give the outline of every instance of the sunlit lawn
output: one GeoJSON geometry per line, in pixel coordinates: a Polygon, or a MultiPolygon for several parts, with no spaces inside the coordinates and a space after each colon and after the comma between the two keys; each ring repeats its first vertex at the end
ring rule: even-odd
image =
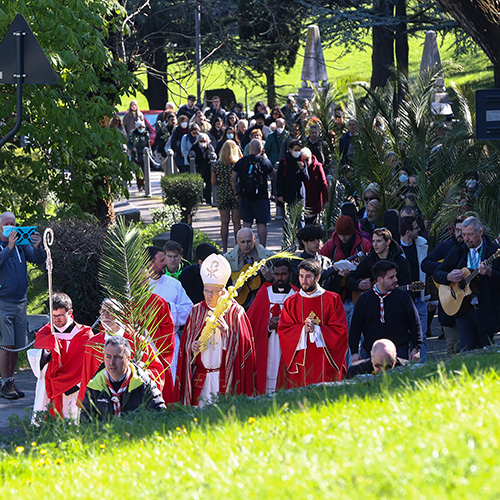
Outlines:
{"type": "Polygon", "coordinates": [[[14,442],[0,456],[0,498],[147,498],[242,499],[365,498],[495,499],[500,497],[498,444],[500,436],[500,378],[497,372],[500,354],[492,353],[454,360],[445,367],[433,365],[385,377],[366,378],[353,384],[279,393],[276,398],[229,399],[204,412],[182,407],[162,415],[139,415],[130,421],[120,420],[109,426],[84,426],[75,430],[60,425],[48,426],[14,442]]]}

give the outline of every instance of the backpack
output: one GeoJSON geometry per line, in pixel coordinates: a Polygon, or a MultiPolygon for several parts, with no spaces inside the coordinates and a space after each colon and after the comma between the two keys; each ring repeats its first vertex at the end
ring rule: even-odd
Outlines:
{"type": "Polygon", "coordinates": [[[250,198],[258,198],[262,188],[267,189],[266,182],[262,168],[260,159],[256,159],[253,161],[249,161],[245,172],[239,176],[240,188],[240,194],[245,197],[250,198]]]}

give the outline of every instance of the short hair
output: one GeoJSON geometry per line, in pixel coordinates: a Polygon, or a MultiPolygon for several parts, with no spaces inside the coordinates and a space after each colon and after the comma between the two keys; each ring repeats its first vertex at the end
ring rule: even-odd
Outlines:
{"type": "Polygon", "coordinates": [[[131,346],[128,340],[125,338],[119,335],[113,335],[115,336],[110,336],[106,341],[104,347],[104,351],[105,351],[108,345],[115,346],[123,346],[124,353],[128,358],[131,356],[132,352],[131,346]]]}
{"type": "Polygon", "coordinates": [[[301,148],[302,148],[302,142],[299,140],[295,139],[291,141],[290,142],[288,148],[290,151],[293,147],[298,146],[301,148]]]}
{"type": "Polygon", "coordinates": [[[463,222],[463,228],[469,227],[473,227],[477,232],[479,232],[483,230],[483,226],[481,222],[478,218],[473,216],[468,216],[463,222]]]}
{"type": "MultiPolygon", "coordinates": [[[[197,123],[193,123],[189,126],[189,130],[187,131],[192,132],[194,130],[200,131],[201,130],[198,124],[197,123]]],[[[182,116],[184,116],[183,114],[182,116]]]]}
{"type": "Polygon", "coordinates": [[[212,96],[212,99],[211,99],[213,103],[213,100],[217,99],[220,100],[220,97],[217,95],[212,96]]]}
{"type": "Polygon", "coordinates": [[[207,141],[205,142],[210,143],[210,139],[207,133],[201,132],[198,137],[197,142],[200,142],[200,140],[207,141]]]}
{"type": "Polygon", "coordinates": [[[313,273],[316,278],[320,276],[321,275],[321,271],[322,269],[320,263],[316,261],[313,259],[303,259],[298,266],[298,271],[303,270],[308,271],[313,273]]]}
{"type": "Polygon", "coordinates": [[[149,259],[150,262],[153,262],[155,260],[156,256],[159,252],[164,252],[164,249],[160,248],[162,247],[154,246],[148,246],[146,249],[149,259]]]}
{"type": "Polygon", "coordinates": [[[410,213],[413,214],[417,213],[416,212],[415,208],[412,206],[409,205],[402,207],[400,211],[400,216],[403,217],[408,217],[408,216],[412,217],[414,215],[410,215],[410,213]]]}
{"type": "Polygon", "coordinates": [[[250,154],[258,154],[262,149],[262,143],[260,139],[252,139],[249,144],[249,150],[250,154]]]}
{"type": "Polygon", "coordinates": [[[167,241],[164,247],[164,251],[166,252],[170,251],[178,253],[182,256],[183,252],[183,248],[177,241],[173,240],[168,240],[170,241],[167,241]]]}
{"type": "Polygon", "coordinates": [[[312,241],[318,239],[322,240],[325,234],[324,230],[321,226],[310,224],[312,225],[307,225],[300,229],[297,233],[297,238],[301,241],[307,241],[305,242],[312,241]]]}
{"type": "Polygon", "coordinates": [[[398,272],[399,268],[397,264],[393,262],[386,260],[380,260],[372,266],[372,275],[376,281],[379,277],[383,278],[386,276],[387,272],[394,269],[398,272]]]}
{"type": "Polygon", "coordinates": [[[389,229],[385,228],[376,228],[375,230],[374,228],[373,234],[378,236],[383,237],[386,242],[390,240],[392,240],[393,237],[391,232],[389,229]]]}
{"type": "Polygon", "coordinates": [[[187,100],[192,100],[196,101],[196,97],[192,94],[191,94],[187,96],[187,100]]]}
{"type": "Polygon", "coordinates": [[[407,231],[412,231],[414,222],[416,222],[416,218],[412,216],[402,216],[400,220],[400,233],[403,237],[405,235],[407,231]]]}
{"type": "Polygon", "coordinates": [[[55,293],[52,298],[52,304],[53,310],[60,309],[62,308],[68,311],[72,309],[72,301],[70,297],[66,294],[64,293],[55,293]]]}
{"type": "Polygon", "coordinates": [[[0,223],[2,223],[3,219],[6,215],[12,215],[15,219],[15,216],[13,212],[5,211],[7,212],[3,212],[0,216],[0,223]]]}
{"type": "Polygon", "coordinates": [[[235,108],[239,108],[243,109],[244,105],[243,107],[243,103],[238,102],[238,104],[237,102],[235,108]]]}
{"type": "Polygon", "coordinates": [[[196,260],[204,260],[210,255],[219,253],[216,247],[208,243],[201,243],[196,247],[195,252],[195,256],[196,260]]]}
{"type": "Polygon", "coordinates": [[[262,130],[259,128],[254,128],[249,132],[249,136],[253,135],[251,134],[256,134],[260,136],[262,139],[263,135],[262,130]]]}
{"type": "Polygon", "coordinates": [[[456,226],[456,224],[461,223],[462,223],[469,217],[466,215],[462,214],[458,216],[454,219],[453,226],[456,226]]]}
{"type": "Polygon", "coordinates": [[[310,149],[306,147],[303,147],[300,152],[302,157],[309,159],[313,158],[312,157],[312,153],[310,149]]]}
{"type": "Polygon", "coordinates": [[[273,266],[273,270],[278,267],[286,267],[290,273],[291,269],[291,266],[289,260],[282,258],[272,261],[273,266]]]}
{"type": "Polygon", "coordinates": [[[265,116],[264,113],[260,112],[259,112],[255,114],[253,118],[256,120],[260,119],[265,120],[265,116]]]}
{"type": "Polygon", "coordinates": [[[312,130],[316,130],[320,131],[321,128],[320,127],[318,124],[315,124],[311,125],[309,129],[310,131],[312,130]]]}

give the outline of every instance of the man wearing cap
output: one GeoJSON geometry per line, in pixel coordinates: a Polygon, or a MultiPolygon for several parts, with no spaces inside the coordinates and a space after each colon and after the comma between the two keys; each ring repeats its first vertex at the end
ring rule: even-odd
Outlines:
{"type": "Polygon", "coordinates": [[[352,293],[347,287],[344,278],[349,274],[349,270],[340,270],[335,266],[335,262],[347,259],[360,253],[365,254],[369,252],[372,246],[371,242],[360,233],[355,227],[353,219],[346,215],[341,215],[337,220],[336,226],[331,238],[321,249],[319,253],[329,258],[334,262],[333,271],[330,277],[328,288],[330,291],[334,291],[340,294],[343,301],[346,312],[348,324],[350,324],[353,312],[352,293]]]}
{"type": "Polygon", "coordinates": [[[298,265],[299,273],[300,291],[286,300],[279,320],[278,331],[282,356],[282,365],[278,373],[277,387],[282,388],[299,387],[322,382],[342,380],[347,371],[346,362],[346,355],[348,348],[348,330],[345,312],[338,294],[324,290],[319,284],[321,273],[321,265],[316,261],[307,258],[298,265]]]}
{"type": "Polygon", "coordinates": [[[179,357],[177,373],[177,381],[181,402],[187,405],[202,406],[210,402],[219,394],[233,393],[250,395],[254,394],[255,353],[251,325],[243,308],[233,300],[223,316],[218,319],[214,334],[209,339],[205,350],[200,353],[200,336],[205,326],[207,318],[217,305],[218,301],[227,298],[228,291],[224,288],[231,274],[231,269],[227,259],[220,255],[212,254],[203,261],[200,271],[204,287],[205,300],[193,306],[185,327],[179,357]]]}

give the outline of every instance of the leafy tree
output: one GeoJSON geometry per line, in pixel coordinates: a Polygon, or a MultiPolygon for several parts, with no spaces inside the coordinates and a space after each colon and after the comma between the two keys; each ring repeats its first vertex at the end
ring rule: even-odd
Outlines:
{"type": "MultiPolygon", "coordinates": [[[[125,12],[116,0],[83,0],[67,4],[52,0],[36,0],[13,2],[0,0],[0,32],[5,33],[17,13],[23,13],[59,78],[59,86],[24,86],[24,123],[19,134],[29,139],[23,150],[11,145],[0,150],[0,166],[2,177],[0,196],[2,209],[11,208],[26,215],[42,213],[48,193],[53,194],[55,201],[64,204],[77,203],[84,210],[103,218],[109,217],[113,198],[127,193],[123,180],[132,179],[131,167],[123,151],[124,136],[118,131],[105,126],[116,110],[114,105],[138,83],[126,64],[115,57],[110,49],[113,39],[122,29],[125,12]]],[[[0,135],[11,129],[12,124],[6,120],[14,110],[15,86],[3,86],[0,90],[0,117],[4,122],[0,135]]]]}

